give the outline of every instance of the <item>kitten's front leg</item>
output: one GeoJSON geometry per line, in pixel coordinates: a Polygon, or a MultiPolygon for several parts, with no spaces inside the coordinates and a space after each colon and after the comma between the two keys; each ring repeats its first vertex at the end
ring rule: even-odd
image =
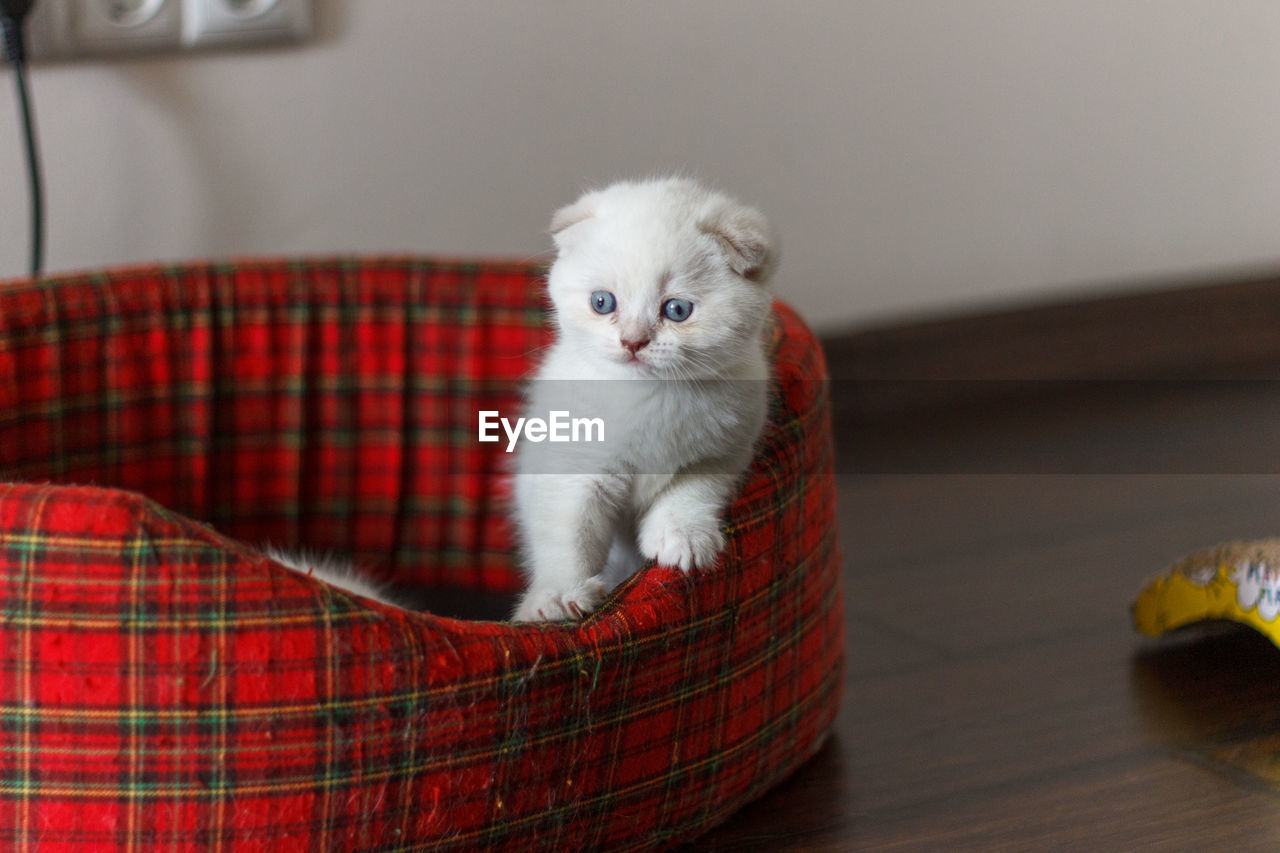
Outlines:
{"type": "Polygon", "coordinates": [[[725,543],[720,524],[720,515],[727,504],[738,480],[738,476],[719,473],[681,473],[672,478],[669,484],[654,498],[639,527],[638,545],[642,555],[664,565],[677,567],[687,572],[697,568],[708,568],[714,564],[725,543]]]}
{"type": "Polygon", "coordinates": [[[607,475],[524,474],[517,477],[516,488],[517,522],[521,529],[530,580],[513,616],[514,621],[551,621],[580,618],[594,611],[603,600],[608,590],[601,575],[611,543],[620,500],[627,487],[621,478],[607,475]]]}

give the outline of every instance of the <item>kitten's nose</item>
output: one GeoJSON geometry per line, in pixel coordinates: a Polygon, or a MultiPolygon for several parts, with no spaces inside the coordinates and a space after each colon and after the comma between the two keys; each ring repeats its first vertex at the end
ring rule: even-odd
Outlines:
{"type": "Polygon", "coordinates": [[[633,355],[645,347],[651,342],[649,337],[635,339],[625,338],[620,339],[621,345],[633,355]]]}

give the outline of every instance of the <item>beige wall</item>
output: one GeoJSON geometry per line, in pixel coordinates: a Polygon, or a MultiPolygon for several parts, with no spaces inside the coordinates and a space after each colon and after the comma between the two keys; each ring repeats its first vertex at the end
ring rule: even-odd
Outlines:
{"type": "MultiPolygon", "coordinates": [[[[781,3],[764,0],[318,0],[319,39],[300,49],[39,66],[33,76],[48,179],[51,269],[235,254],[392,250],[525,255],[545,251],[548,214],[589,182],[676,169],[696,173],[762,206],[777,221],[787,247],[777,287],[820,328],[1052,296],[1169,275],[1192,277],[1280,261],[1280,5],[1271,0],[837,0],[781,3]]],[[[25,191],[8,74],[0,71],[0,199],[0,276],[20,274],[26,254],[25,191]]]]}

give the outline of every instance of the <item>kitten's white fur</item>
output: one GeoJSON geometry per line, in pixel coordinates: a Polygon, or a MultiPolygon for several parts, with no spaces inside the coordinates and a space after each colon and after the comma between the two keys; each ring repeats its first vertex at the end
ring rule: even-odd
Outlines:
{"type": "Polygon", "coordinates": [[[322,555],[303,550],[291,551],[268,544],[261,549],[270,558],[301,574],[309,575],[332,585],[365,597],[403,608],[406,604],[398,600],[384,587],[377,584],[348,561],[331,555],[322,555]]]}
{"type": "Polygon", "coordinates": [[[764,285],[776,262],[775,242],[768,221],[756,210],[685,179],[619,183],[588,194],[554,214],[551,228],[558,254],[547,279],[558,333],[527,392],[528,415],[543,416],[559,407],[605,413],[606,444],[519,444],[516,463],[513,516],[523,549],[530,583],[513,616],[518,621],[566,619],[595,611],[607,593],[649,558],[686,570],[712,567],[724,543],[719,519],[749,461],[766,417],[769,368],[764,341],[772,300],[764,285]],[[662,316],[662,305],[672,297],[690,301],[694,311],[681,323],[662,316]],[[616,296],[616,310],[602,315],[591,305],[596,290],[616,296]],[[646,342],[632,353],[624,342],[646,342]]]}

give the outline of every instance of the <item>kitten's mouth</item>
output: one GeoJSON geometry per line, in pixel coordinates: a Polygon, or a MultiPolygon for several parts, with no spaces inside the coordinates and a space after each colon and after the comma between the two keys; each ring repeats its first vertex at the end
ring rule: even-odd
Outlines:
{"type": "Polygon", "coordinates": [[[650,362],[644,359],[640,354],[628,352],[623,356],[622,363],[633,367],[638,370],[648,372],[652,370],[652,366],[650,362]]]}

